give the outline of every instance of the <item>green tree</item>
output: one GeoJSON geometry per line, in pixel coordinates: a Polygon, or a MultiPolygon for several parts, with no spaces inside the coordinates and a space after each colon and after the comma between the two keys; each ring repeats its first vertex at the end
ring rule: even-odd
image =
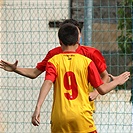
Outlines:
{"type": "MultiPolygon", "coordinates": [[[[120,3],[118,11],[118,29],[120,32],[120,34],[117,39],[118,45],[119,48],[121,53],[123,53],[123,55],[128,54],[132,54],[132,41],[133,43],[132,34],[132,12],[133,0],[124,0],[120,3]]],[[[133,101],[133,90],[131,93],[131,97],[130,101],[133,101]]],[[[133,76],[132,71],[132,66],[129,69],[130,73],[131,71],[131,76],[133,76]]],[[[130,79],[129,82],[133,82],[131,80],[133,79],[130,79]]],[[[131,63],[132,65],[132,60],[131,59],[131,63]]]]}
{"type": "Polygon", "coordinates": [[[118,43],[118,45],[122,53],[126,53],[128,54],[132,53],[132,21],[131,17],[132,15],[131,13],[132,9],[132,5],[133,1],[132,3],[133,0],[124,0],[120,3],[118,11],[118,29],[120,32],[120,34],[117,39],[118,43]]]}

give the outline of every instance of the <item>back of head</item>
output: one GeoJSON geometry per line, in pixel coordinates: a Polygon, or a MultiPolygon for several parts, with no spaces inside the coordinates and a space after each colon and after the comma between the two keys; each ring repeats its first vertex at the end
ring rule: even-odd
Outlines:
{"type": "Polygon", "coordinates": [[[68,23],[64,24],[60,27],[60,28],[58,32],[58,36],[60,40],[65,46],[69,46],[74,45],[78,42],[78,30],[76,26],[72,24],[68,23]]]}
{"type": "Polygon", "coordinates": [[[67,23],[70,23],[78,27],[81,33],[81,27],[78,21],[73,19],[67,19],[61,23],[61,26],[67,23]]]}

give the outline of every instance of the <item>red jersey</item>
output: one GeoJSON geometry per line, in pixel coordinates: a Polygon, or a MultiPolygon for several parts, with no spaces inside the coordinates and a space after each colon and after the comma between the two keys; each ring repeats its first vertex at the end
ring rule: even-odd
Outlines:
{"type": "MultiPolygon", "coordinates": [[[[76,53],[78,53],[87,57],[91,59],[95,64],[97,68],[99,73],[102,73],[107,68],[106,63],[104,58],[100,52],[100,51],[95,48],[87,46],[79,45],[77,49],[76,48],[76,53]]],[[[57,47],[49,51],[45,58],[40,62],[37,64],[36,68],[41,71],[43,71],[41,72],[45,71],[46,65],[48,60],[53,57],[53,56],[63,52],[60,46],[58,47],[57,47]]]]}
{"type": "Polygon", "coordinates": [[[75,53],[63,53],[61,54],[56,55],[49,60],[46,67],[46,73],[45,80],[50,80],[55,83],[54,84],[54,98],[53,102],[51,118],[52,122],[51,129],[52,129],[52,133],[68,133],[72,132],[77,133],[83,133],[92,132],[96,130],[92,115],[92,109],[88,99],[89,89],[89,83],[95,88],[99,87],[103,83],[98,72],[96,67],[92,60],[79,54],[75,53]]]}

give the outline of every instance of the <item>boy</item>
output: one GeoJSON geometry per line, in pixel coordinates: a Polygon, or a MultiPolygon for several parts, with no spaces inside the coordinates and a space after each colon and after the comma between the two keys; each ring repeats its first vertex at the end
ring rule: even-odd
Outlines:
{"type": "MultiPolygon", "coordinates": [[[[5,61],[0,61],[0,68],[1,68],[7,71],[14,72],[16,73],[32,79],[33,79],[37,77],[42,73],[45,71],[46,65],[48,60],[54,56],[54,55],[59,54],[63,52],[60,46],[49,51],[46,56],[41,62],[37,63],[37,66],[34,68],[25,68],[17,67],[18,61],[17,61],[13,64],[9,63],[5,61]]],[[[85,56],[89,58],[94,62],[103,81],[104,82],[109,82],[109,78],[107,70],[106,70],[107,68],[105,60],[101,53],[96,49],[92,47],[80,45],[77,46],[76,52],[85,56]]],[[[95,110],[94,101],[91,100],[93,100],[97,97],[98,93],[95,89],[95,91],[92,90],[94,89],[90,86],[89,85],[90,90],[94,92],[91,92],[90,95],[90,99],[89,97],[92,107],[92,109],[95,110]]],[[[72,19],[67,19],[60,25],[63,25],[67,23],[69,23],[73,24],[78,27],[80,32],[79,33],[81,37],[81,29],[79,24],[76,20],[72,19]]],[[[81,44],[80,39],[79,40],[79,44],[81,44]]]]}
{"type": "Polygon", "coordinates": [[[75,52],[78,46],[79,39],[78,28],[73,25],[68,23],[61,26],[58,32],[59,41],[63,52],[59,54],[54,56],[47,62],[45,79],[43,84],[41,88],[37,103],[34,113],[32,117],[32,123],[34,126],[38,126],[40,122],[40,113],[41,107],[53,83],[54,83],[54,97],[51,116],[52,123],[51,124],[51,132],[54,133],[97,133],[96,129],[92,115],[93,113],[90,104],[88,100],[89,87],[88,83],[95,87],[100,94],[105,94],[114,89],[117,85],[121,85],[125,83],[129,79],[130,73],[126,72],[122,74],[109,83],[103,83],[96,67],[92,60],[75,52]]]}

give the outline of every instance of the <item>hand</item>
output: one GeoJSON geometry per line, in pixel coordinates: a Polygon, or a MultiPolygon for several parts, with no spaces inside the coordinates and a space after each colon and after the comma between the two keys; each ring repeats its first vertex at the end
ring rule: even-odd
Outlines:
{"type": "Polygon", "coordinates": [[[16,70],[18,62],[17,60],[14,64],[11,64],[11,63],[1,60],[0,63],[0,68],[4,69],[6,71],[12,72],[16,70]]]}
{"type": "Polygon", "coordinates": [[[122,73],[122,74],[118,76],[119,80],[119,85],[123,85],[129,78],[130,76],[130,72],[126,72],[122,73]]]}
{"type": "Polygon", "coordinates": [[[113,76],[110,74],[109,76],[114,80],[118,80],[119,85],[123,85],[129,78],[130,76],[130,72],[127,72],[127,71],[123,73],[118,76],[113,76]]]}
{"type": "Polygon", "coordinates": [[[32,124],[35,126],[39,126],[40,122],[40,109],[38,109],[37,106],[32,117],[32,124]]]}
{"type": "Polygon", "coordinates": [[[97,91],[97,90],[92,91],[94,92],[90,92],[89,97],[89,101],[92,101],[96,99],[99,94],[97,91]]]}

